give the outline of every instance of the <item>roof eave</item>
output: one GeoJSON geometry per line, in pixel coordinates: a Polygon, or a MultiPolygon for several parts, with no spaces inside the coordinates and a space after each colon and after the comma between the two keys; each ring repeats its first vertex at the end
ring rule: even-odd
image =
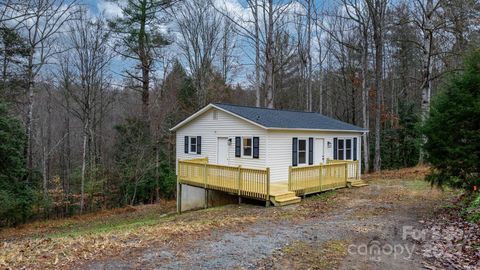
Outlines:
{"type": "Polygon", "coordinates": [[[213,106],[212,104],[208,104],[208,105],[199,110],[176,125],[173,127],[168,130],[170,131],[175,131],[200,115],[209,109],[213,106]]]}
{"type": "Polygon", "coordinates": [[[267,129],[267,127],[241,116],[235,113],[222,108],[214,104],[211,103],[206,106],[198,111],[175,126],[168,130],[173,131],[175,131],[197,117],[202,114],[206,111],[211,108],[215,108],[221,111],[231,115],[239,118],[250,123],[263,129],[267,129]]]}
{"type": "Polygon", "coordinates": [[[351,130],[333,129],[318,129],[300,128],[288,128],[270,127],[265,128],[268,130],[278,130],[283,131],[281,130],[289,131],[287,130],[296,131],[312,131],[331,132],[342,132],[361,133],[367,133],[370,131],[366,130],[351,130]]]}
{"type": "Polygon", "coordinates": [[[256,126],[266,130],[281,130],[304,131],[311,131],[332,132],[338,132],[361,133],[368,133],[368,130],[352,130],[330,129],[319,129],[297,128],[290,128],[268,127],[264,126],[258,123],[246,118],[239,115],[235,113],[220,107],[211,103],[206,106],[198,111],[179,123],[175,126],[169,129],[171,131],[175,131],[188,123],[211,108],[215,108],[221,111],[241,119],[256,126]]]}

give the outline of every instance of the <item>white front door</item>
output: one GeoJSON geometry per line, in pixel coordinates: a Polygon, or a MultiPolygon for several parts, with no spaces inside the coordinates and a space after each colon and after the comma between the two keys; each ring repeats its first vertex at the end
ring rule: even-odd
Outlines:
{"type": "Polygon", "coordinates": [[[324,148],[324,139],[322,138],[315,138],[314,143],[314,164],[316,164],[325,163],[324,148]]]}
{"type": "Polygon", "coordinates": [[[217,164],[226,165],[228,165],[228,138],[219,137],[217,140],[217,164]]]}

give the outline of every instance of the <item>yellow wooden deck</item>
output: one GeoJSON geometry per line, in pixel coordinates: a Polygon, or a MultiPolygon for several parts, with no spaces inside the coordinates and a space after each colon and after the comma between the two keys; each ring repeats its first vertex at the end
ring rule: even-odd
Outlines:
{"type": "Polygon", "coordinates": [[[271,201],[276,205],[284,205],[299,202],[300,198],[297,196],[339,188],[346,187],[349,181],[359,181],[358,165],[358,161],[331,161],[323,165],[319,165],[296,167],[289,167],[289,179],[281,182],[270,182],[270,168],[261,169],[247,168],[239,166],[229,166],[213,164],[209,164],[207,158],[198,159],[179,161],[178,167],[177,180],[179,184],[185,184],[206,189],[222,191],[244,197],[265,201],[268,207],[271,201]]]}

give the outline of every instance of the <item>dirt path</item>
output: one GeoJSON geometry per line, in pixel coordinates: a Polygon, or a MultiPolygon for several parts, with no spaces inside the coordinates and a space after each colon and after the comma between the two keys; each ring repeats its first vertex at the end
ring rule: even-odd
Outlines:
{"type": "MultiPolygon", "coordinates": [[[[247,213],[256,218],[254,222],[237,226],[233,224],[192,239],[187,235],[183,235],[163,245],[154,245],[141,249],[125,250],[120,256],[79,265],[80,268],[93,269],[269,269],[417,269],[422,267],[421,257],[415,252],[417,247],[409,237],[405,238],[405,233],[412,234],[415,229],[421,229],[421,221],[429,215],[450,194],[431,189],[427,184],[420,180],[371,180],[369,186],[355,189],[345,189],[310,197],[300,204],[281,208],[266,208],[247,205],[238,206],[232,205],[211,211],[218,211],[219,215],[227,214],[247,213]]],[[[186,219],[195,219],[200,212],[185,213],[186,219]]]]}

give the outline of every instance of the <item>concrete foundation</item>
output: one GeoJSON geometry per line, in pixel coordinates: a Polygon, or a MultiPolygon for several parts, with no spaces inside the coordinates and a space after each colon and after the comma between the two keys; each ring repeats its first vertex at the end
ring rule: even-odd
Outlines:
{"type": "Polygon", "coordinates": [[[238,202],[238,197],[227,193],[213,190],[206,190],[202,188],[195,187],[187,185],[182,185],[181,190],[181,194],[178,195],[181,196],[181,200],[177,200],[177,210],[180,202],[181,202],[181,212],[185,211],[204,208],[206,206],[210,207],[224,205],[238,202]],[[206,198],[208,193],[208,199],[206,198]]]}

